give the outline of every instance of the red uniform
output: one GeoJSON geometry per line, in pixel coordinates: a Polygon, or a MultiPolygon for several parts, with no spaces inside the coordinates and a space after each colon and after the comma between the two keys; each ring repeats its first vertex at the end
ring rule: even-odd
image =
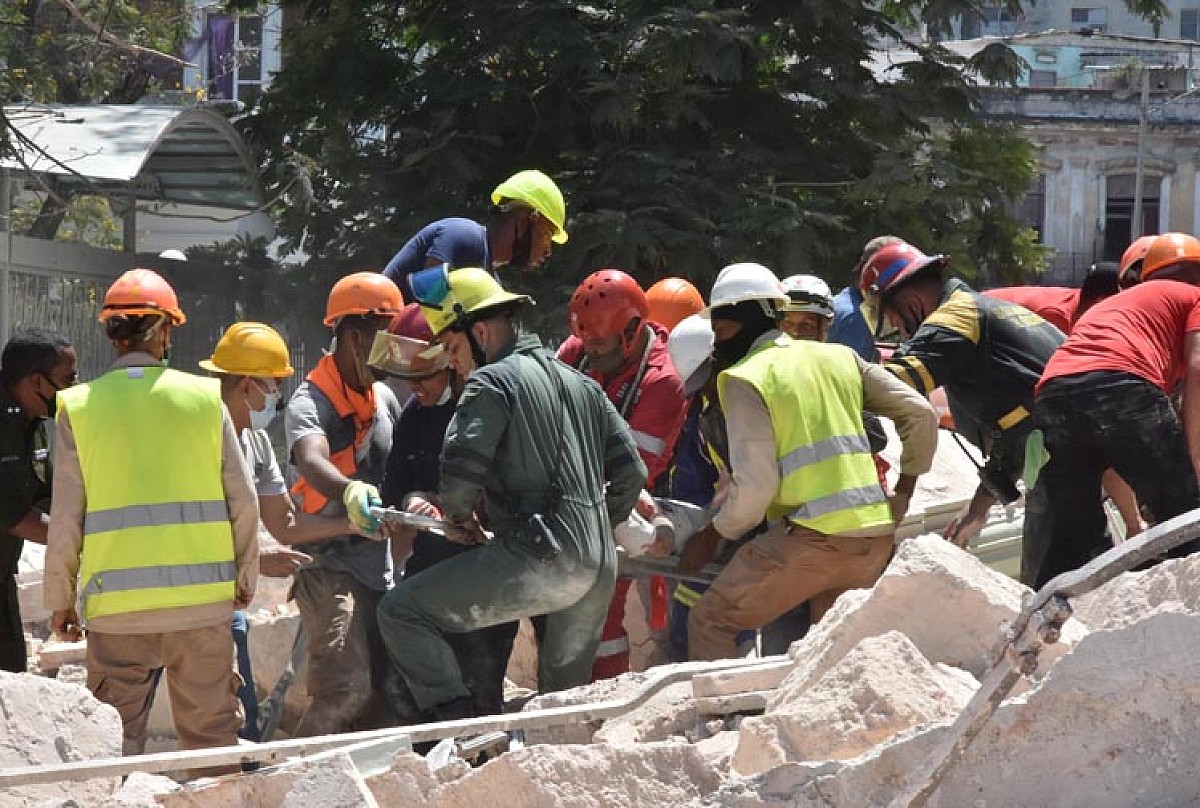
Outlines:
{"type": "Polygon", "coordinates": [[[1173,280],[1153,280],[1145,282],[1097,304],[1083,315],[1066,341],[1049,360],[1040,379],[1038,390],[1050,379],[1095,371],[1125,372],[1147,380],[1169,395],[1173,392],[1187,370],[1182,350],[1186,333],[1200,330],[1200,288],[1173,280]]]}
{"type": "Polygon", "coordinates": [[[1081,290],[1076,288],[1031,286],[1019,286],[993,289],[984,291],[984,295],[1016,304],[1034,312],[1066,334],[1070,333],[1076,320],[1081,290]]]}
{"type": "MultiPolygon", "coordinates": [[[[668,468],[688,409],[682,385],[667,351],[668,332],[659,325],[650,323],[654,336],[640,384],[630,397],[628,406],[623,413],[648,471],[647,488],[651,489],[668,468]]],[[[604,627],[593,671],[593,680],[613,677],[629,670],[629,641],[623,625],[626,601],[632,578],[620,577],[617,584],[604,627]]],[[[604,389],[613,405],[620,410],[641,365],[641,356],[636,354],[622,371],[608,379],[585,368],[584,372],[604,389]]],[[[577,367],[582,364],[585,356],[582,341],[572,335],[558,350],[558,359],[577,367]]],[[[652,591],[662,598],[661,610],[666,614],[666,588],[661,581],[652,582],[652,591]]]]}

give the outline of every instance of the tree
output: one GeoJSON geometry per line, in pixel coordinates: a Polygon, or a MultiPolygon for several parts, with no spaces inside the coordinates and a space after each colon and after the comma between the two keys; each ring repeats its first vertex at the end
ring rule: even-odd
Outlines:
{"type": "Polygon", "coordinates": [[[244,128],[261,150],[273,183],[307,189],[280,212],[282,234],[312,257],[308,272],[324,289],[337,274],[382,264],[420,226],[443,215],[483,215],[490,187],[516,169],[539,167],[559,180],[568,197],[570,242],[555,253],[548,271],[521,279],[553,318],[581,275],[602,266],[620,266],[647,282],[667,274],[684,275],[705,289],[721,265],[736,260],[759,260],[782,274],[812,270],[840,283],[867,238],[890,231],[954,256],[958,268],[988,267],[1013,281],[1038,268],[1041,252],[1005,207],[1029,188],[1035,167],[1031,147],[1015,130],[980,120],[972,80],[1012,81],[1019,66],[1011,50],[996,44],[968,62],[936,44],[913,42],[904,33],[922,22],[940,23],[976,7],[967,0],[860,2],[856,0],[758,0],[754,2],[605,0],[585,4],[558,0],[417,0],[400,4],[343,0],[287,0],[303,10],[307,21],[285,39],[284,68],[244,128]],[[870,66],[881,41],[907,42],[915,57],[884,80],[870,66]]]}

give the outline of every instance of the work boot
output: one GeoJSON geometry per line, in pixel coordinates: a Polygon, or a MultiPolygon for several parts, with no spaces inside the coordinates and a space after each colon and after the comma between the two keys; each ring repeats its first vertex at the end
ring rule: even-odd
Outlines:
{"type": "MultiPolygon", "coordinates": [[[[425,711],[424,718],[424,723],[429,723],[460,720],[474,717],[475,713],[471,696],[464,696],[438,705],[425,711]]],[[[438,740],[414,743],[413,748],[414,753],[425,756],[436,746],[439,741],[438,740]]]]}

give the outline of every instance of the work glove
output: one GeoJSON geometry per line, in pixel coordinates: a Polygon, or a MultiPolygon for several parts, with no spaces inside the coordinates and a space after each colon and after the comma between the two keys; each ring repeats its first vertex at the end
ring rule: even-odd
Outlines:
{"type": "Polygon", "coordinates": [[[358,480],[352,480],[346,487],[343,494],[343,502],[349,519],[355,529],[367,534],[375,534],[381,529],[381,522],[378,518],[371,515],[371,508],[381,506],[382,502],[378,489],[374,485],[358,480]]]}

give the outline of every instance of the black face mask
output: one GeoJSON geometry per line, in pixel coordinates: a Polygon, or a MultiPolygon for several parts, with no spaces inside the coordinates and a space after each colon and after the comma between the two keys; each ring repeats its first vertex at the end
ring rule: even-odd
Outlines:
{"type": "MultiPolygon", "coordinates": [[[[37,416],[42,419],[48,419],[54,417],[56,409],[56,396],[46,396],[39,390],[35,390],[35,394],[43,403],[46,410],[46,415],[37,416]]],[[[56,392],[61,390],[47,374],[41,374],[56,392]]]]}

